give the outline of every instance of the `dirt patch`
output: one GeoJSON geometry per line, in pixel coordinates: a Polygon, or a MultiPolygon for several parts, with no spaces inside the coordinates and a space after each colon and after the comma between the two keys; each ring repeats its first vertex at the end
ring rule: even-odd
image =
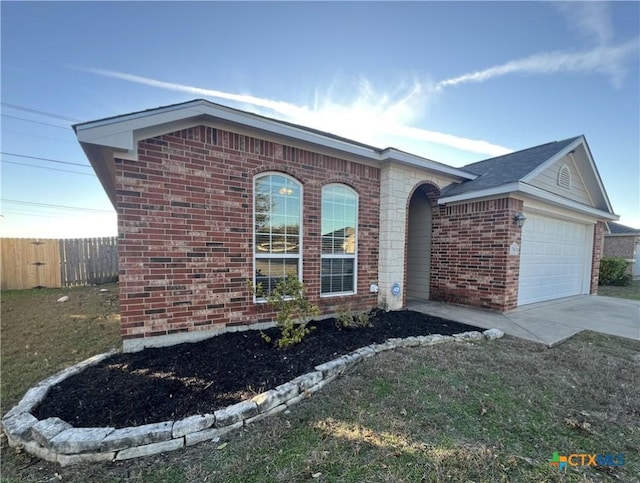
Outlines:
{"type": "MultiPolygon", "coordinates": [[[[312,370],[317,365],[364,346],[391,338],[435,334],[448,335],[473,330],[477,328],[412,311],[376,312],[372,316],[370,328],[339,329],[334,318],[310,324],[315,329],[301,343],[286,349],[278,349],[264,341],[258,331],[228,333],[199,342],[146,350],[136,353],[115,355],[54,387],[46,398],[33,412],[40,419],[56,416],[78,427],[126,427],[177,419],[196,414],[208,413],[254,396],[312,370]]],[[[276,329],[263,331],[273,339],[277,337],[276,329]]]]}

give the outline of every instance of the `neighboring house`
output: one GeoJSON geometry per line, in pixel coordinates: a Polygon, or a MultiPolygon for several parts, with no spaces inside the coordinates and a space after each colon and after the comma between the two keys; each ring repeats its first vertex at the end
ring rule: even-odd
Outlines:
{"type": "Polygon", "coordinates": [[[629,263],[628,267],[628,271],[635,278],[640,277],[640,229],[636,229],[612,222],[608,222],[609,233],[605,232],[603,257],[622,257],[629,263]]]}
{"type": "Polygon", "coordinates": [[[505,312],[522,305],[562,297],[596,292],[605,221],[616,220],[585,138],[579,136],[456,168],[391,148],[380,149],[312,129],[240,111],[202,100],[188,102],[75,125],[73,129],[118,213],[120,271],[121,329],[125,351],[200,339],[221,331],[263,327],[274,319],[273,311],[253,295],[245,281],[261,282],[266,291],[289,272],[304,280],[311,300],[327,315],[340,309],[403,308],[409,299],[446,301],[505,312]]]}

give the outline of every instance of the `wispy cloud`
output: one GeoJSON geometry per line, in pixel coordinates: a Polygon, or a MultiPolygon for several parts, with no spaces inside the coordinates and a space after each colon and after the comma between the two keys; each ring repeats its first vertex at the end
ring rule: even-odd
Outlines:
{"type": "Polygon", "coordinates": [[[640,47],[640,38],[628,42],[613,46],[601,46],[591,50],[582,52],[553,52],[536,54],[526,58],[510,61],[504,64],[444,80],[436,84],[436,90],[467,83],[481,82],[498,77],[514,73],[527,74],[547,74],[564,72],[575,73],[600,73],[608,76],[615,87],[622,85],[626,72],[625,62],[629,59],[636,58],[640,47]]]}
{"type": "Polygon", "coordinates": [[[182,92],[198,96],[211,97],[229,100],[259,107],[266,108],[277,113],[294,118],[305,115],[308,111],[308,108],[280,101],[276,101],[247,94],[237,94],[164,81],[146,77],[106,69],[73,67],[75,68],[107,77],[115,78],[131,82],[173,91],[182,92]]]}
{"type": "Polygon", "coordinates": [[[567,1],[565,2],[555,2],[551,4],[563,14],[570,28],[576,31],[583,36],[590,40],[595,40],[598,45],[605,45],[609,43],[613,36],[613,31],[610,12],[610,4],[603,1],[567,1]]]}
{"type": "Polygon", "coordinates": [[[302,106],[247,94],[232,93],[165,81],[111,70],[91,68],[80,69],[104,76],[158,88],[187,93],[198,96],[229,100],[243,104],[248,110],[269,115],[276,114],[281,119],[351,138],[358,141],[382,147],[390,144],[402,149],[406,142],[424,141],[454,148],[459,150],[494,156],[501,155],[512,151],[511,149],[482,140],[476,140],[424,129],[412,126],[421,116],[433,88],[417,81],[403,86],[390,93],[376,91],[372,84],[366,80],[362,80],[357,84],[356,94],[347,101],[337,101],[332,93],[317,93],[313,107],[302,106]]]}
{"type": "Polygon", "coordinates": [[[597,46],[589,50],[581,51],[559,51],[539,53],[525,58],[513,60],[500,65],[446,79],[436,84],[437,90],[466,83],[483,82],[498,77],[510,74],[546,74],[563,73],[602,74],[608,77],[614,87],[620,87],[626,75],[628,62],[637,60],[640,43],[639,38],[615,45],[611,43],[613,32],[609,3],[600,1],[565,1],[550,4],[563,14],[569,27],[597,46]]]}

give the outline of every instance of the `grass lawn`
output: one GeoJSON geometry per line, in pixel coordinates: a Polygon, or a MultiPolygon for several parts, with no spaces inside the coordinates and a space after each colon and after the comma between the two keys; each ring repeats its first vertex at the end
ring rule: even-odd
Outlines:
{"type": "MultiPolygon", "coordinates": [[[[494,342],[453,343],[427,348],[409,348],[383,353],[369,359],[287,413],[256,423],[217,442],[205,443],[176,452],[129,461],[64,468],[34,458],[2,445],[2,480],[9,482],[61,481],[199,482],[298,481],[380,482],[451,481],[497,482],[533,481],[640,481],[640,342],[585,332],[552,349],[508,337],[494,342]],[[548,463],[555,451],[564,456],[573,453],[623,453],[626,464],[619,467],[571,467],[561,474],[548,463]]],[[[15,317],[6,318],[4,296],[2,303],[3,347],[30,346],[39,340],[37,356],[32,350],[15,350],[8,359],[3,352],[3,400],[5,392],[15,399],[29,386],[17,377],[5,382],[5,372],[16,374],[25,366],[34,382],[75,360],[68,355],[88,334],[63,323],[53,331],[44,323],[26,332],[10,328],[15,317]],[[55,365],[31,363],[40,357],[57,361],[55,365]],[[56,340],[76,342],[62,345],[52,340],[54,331],[56,340]]],[[[103,351],[114,344],[114,329],[108,329],[88,343],[96,348],[78,358],[103,351]]],[[[39,293],[33,295],[33,305],[40,303],[39,293]]],[[[47,310],[59,310],[47,300],[47,310]]],[[[104,324],[113,317],[114,313],[105,315],[104,324]]]]}
{"type": "Polygon", "coordinates": [[[636,300],[640,300],[640,280],[633,280],[630,285],[626,286],[598,286],[598,294],[604,296],[616,297],[621,298],[636,300]]]}
{"type": "Polygon", "coordinates": [[[0,333],[1,338],[0,353],[1,369],[0,393],[3,414],[13,406],[31,386],[48,376],[96,354],[121,346],[119,334],[118,292],[115,283],[98,287],[86,287],[67,289],[44,289],[3,291],[0,295],[1,316],[0,333]],[[62,295],[69,295],[69,301],[62,303],[56,302],[62,295]],[[99,292],[105,288],[110,291],[99,292]]]}

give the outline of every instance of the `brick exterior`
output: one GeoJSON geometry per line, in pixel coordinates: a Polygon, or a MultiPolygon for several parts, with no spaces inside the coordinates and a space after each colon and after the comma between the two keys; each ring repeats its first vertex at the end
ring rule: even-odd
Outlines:
{"type": "Polygon", "coordinates": [[[625,235],[604,235],[603,257],[622,257],[628,261],[627,272],[632,275],[637,272],[635,265],[636,255],[636,251],[640,249],[640,235],[631,234],[625,235]]]}
{"type": "Polygon", "coordinates": [[[604,222],[598,221],[594,228],[594,234],[593,247],[592,262],[591,281],[590,294],[597,294],[598,292],[599,269],[601,256],[602,257],[604,241],[604,235],[606,231],[606,227],[604,222]]]}
{"type": "Polygon", "coordinates": [[[273,314],[265,304],[255,304],[245,281],[253,276],[253,180],[255,175],[267,171],[285,172],[303,184],[303,229],[304,239],[303,278],[311,300],[319,305],[324,313],[332,313],[339,307],[365,309],[377,306],[377,295],[368,293],[370,284],[377,283],[380,188],[380,169],[272,142],[204,126],[200,126],[139,142],[137,161],[116,159],[116,176],[121,292],[121,332],[123,339],[146,337],[229,327],[273,320],[273,314]],[[359,193],[358,284],[356,295],[320,298],[321,187],[332,182],[345,183],[359,193]]]}
{"type": "Polygon", "coordinates": [[[631,260],[635,258],[635,247],[640,241],[640,236],[632,234],[627,235],[616,235],[604,236],[603,257],[620,257],[631,260]]]}
{"type": "Polygon", "coordinates": [[[513,223],[513,215],[522,210],[523,202],[509,197],[494,200],[481,201],[434,208],[433,219],[430,295],[432,300],[468,305],[495,310],[503,312],[515,309],[517,305],[519,266],[520,256],[508,254],[512,242],[521,245],[521,229],[513,223]]]}
{"type": "MultiPolygon", "coordinates": [[[[327,315],[339,308],[366,309],[382,304],[392,309],[402,308],[405,300],[408,204],[415,189],[427,187],[432,205],[430,299],[506,312],[517,308],[520,255],[509,255],[511,244],[521,245],[521,229],[512,222],[514,214],[523,210],[523,201],[509,197],[444,206],[436,204],[435,196],[452,180],[428,175],[427,171],[391,163],[380,168],[211,127],[199,126],[139,142],[137,160],[115,159],[116,202],[118,215],[121,297],[121,333],[124,340],[206,331],[218,331],[273,321],[275,315],[266,304],[256,304],[245,282],[253,276],[253,180],[261,172],[283,172],[295,178],[303,185],[303,278],[310,298],[327,315]],[[344,183],[359,193],[358,234],[358,278],[357,295],[320,298],[321,240],[321,189],[328,183],[344,183]],[[402,283],[402,297],[389,296],[392,283],[402,283]],[[369,293],[370,284],[379,284],[380,294],[369,293]]],[[[598,222],[594,234],[591,293],[597,293],[597,278],[603,245],[604,223],[598,222]]]]}

